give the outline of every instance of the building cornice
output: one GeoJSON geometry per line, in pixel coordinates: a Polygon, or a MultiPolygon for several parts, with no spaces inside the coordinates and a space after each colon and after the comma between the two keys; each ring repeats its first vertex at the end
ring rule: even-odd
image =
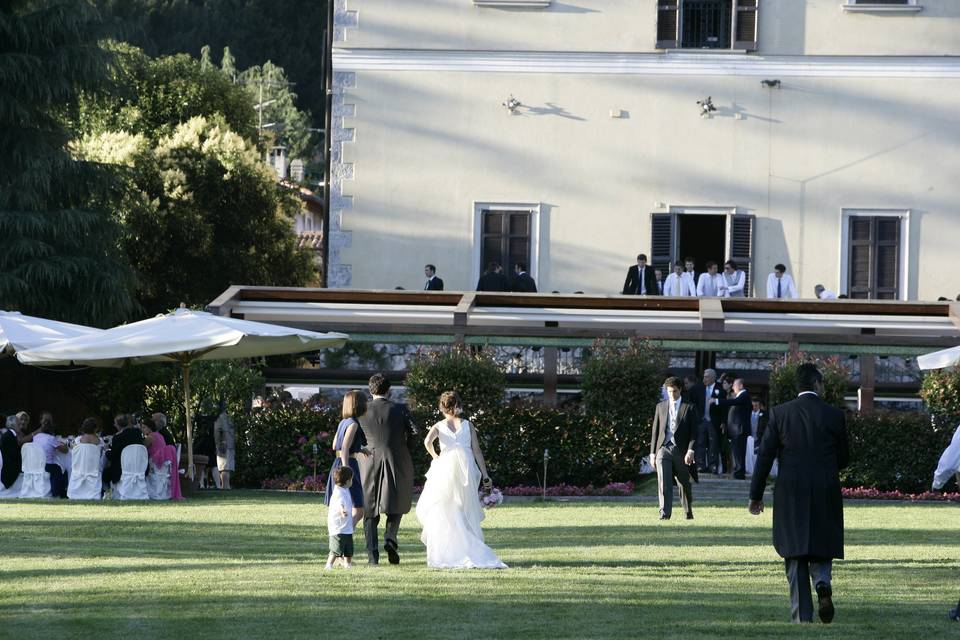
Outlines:
{"type": "Polygon", "coordinates": [[[960,56],[765,56],[730,53],[710,54],[680,52],[654,53],[527,52],[378,49],[355,49],[339,48],[334,50],[333,64],[336,71],[427,71],[505,73],[578,74],[651,75],[683,76],[842,77],[936,78],[960,78],[960,56]]]}

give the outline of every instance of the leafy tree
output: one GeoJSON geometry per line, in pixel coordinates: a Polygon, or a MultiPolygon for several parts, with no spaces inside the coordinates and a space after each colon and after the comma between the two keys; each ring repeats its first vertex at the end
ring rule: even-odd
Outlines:
{"type": "Polygon", "coordinates": [[[953,426],[960,417],[960,366],[944,369],[925,372],[920,391],[920,396],[927,405],[929,410],[942,425],[953,426]]]}
{"type": "Polygon", "coordinates": [[[449,349],[444,349],[419,357],[411,363],[405,382],[408,394],[415,404],[420,418],[425,421],[441,419],[441,414],[438,408],[439,396],[445,391],[452,390],[459,394],[463,407],[464,417],[471,420],[494,411],[502,402],[506,387],[506,377],[488,351],[476,351],[463,347],[454,346],[449,349]]]}
{"type": "Polygon", "coordinates": [[[284,69],[268,61],[261,66],[250,67],[240,74],[239,81],[247,87],[253,103],[262,106],[262,123],[274,123],[268,134],[273,144],[286,147],[290,158],[308,158],[319,153],[316,140],[311,131],[310,114],[298,109],[295,103],[297,96],[292,90],[284,69]]]}
{"type": "Polygon", "coordinates": [[[645,339],[632,338],[625,345],[619,340],[596,340],[590,357],[584,365],[582,388],[584,404],[588,414],[617,424],[623,432],[639,432],[648,438],[656,405],[660,400],[660,391],[668,361],[662,349],[645,339]]]}
{"type": "Polygon", "coordinates": [[[118,226],[107,210],[88,207],[91,202],[106,202],[116,195],[117,168],[74,158],[66,147],[73,134],[62,116],[64,106],[75,103],[80,92],[99,90],[107,86],[111,56],[97,45],[104,26],[97,11],[83,0],[21,1],[0,3],[0,215],[0,235],[4,240],[4,250],[0,254],[0,307],[72,321],[105,326],[131,317],[136,310],[133,275],[117,249],[118,226]]]}
{"type": "Polygon", "coordinates": [[[844,398],[850,375],[849,369],[836,357],[820,357],[800,352],[789,352],[773,363],[769,379],[769,402],[772,407],[796,399],[798,392],[796,377],[797,368],[802,364],[809,362],[815,364],[823,376],[824,390],[824,401],[843,410],[845,406],[844,398]]]}

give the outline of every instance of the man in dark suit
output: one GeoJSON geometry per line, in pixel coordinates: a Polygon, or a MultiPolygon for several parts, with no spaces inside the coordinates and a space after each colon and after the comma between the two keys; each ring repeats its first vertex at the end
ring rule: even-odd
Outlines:
{"type": "Polygon", "coordinates": [[[388,398],[390,383],[383,374],[377,373],[370,378],[368,387],[373,398],[367,406],[367,412],[358,419],[371,454],[358,458],[364,499],[364,532],[369,564],[379,564],[378,526],[381,514],[386,516],[384,547],[391,565],[400,563],[398,551],[398,531],[402,516],[410,511],[414,478],[412,461],[407,445],[407,432],[413,429],[409,412],[401,405],[391,402],[388,398]]]}
{"type": "Polygon", "coordinates": [[[843,558],[843,508],[839,473],[849,462],[848,437],[843,411],[825,403],[820,397],[823,391],[822,376],[814,364],[806,363],[797,368],[797,384],[800,392],[797,399],[770,409],[769,423],[763,435],[750,490],[749,512],[758,516],[763,510],[763,496],[767,479],[774,461],[779,459],[779,476],[775,485],[773,525],[774,545],[779,555],[784,558],[790,593],[792,622],[812,622],[813,608],[810,588],[812,579],[818,598],[818,613],[822,622],[831,623],[835,613],[832,597],[832,559],[843,558]]]}
{"type": "Polygon", "coordinates": [[[637,257],[637,264],[629,267],[623,289],[622,293],[626,295],[658,295],[659,291],[655,277],[654,270],[651,266],[647,265],[647,256],[641,253],[637,257]]]}
{"type": "Polygon", "coordinates": [[[510,283],[506,276],[503,274],[501,265],[495,262],[491,262],[487,265],[486,270],[480,277],[476,286],[477,291],[506,292],[510,290],[510,283]]]}
{"type": "Polygon", "coordinates": [[[752,399],[751,424],[751,434],[754,439],[754,453],[759,449],[759,445],[762,439],[762,436],[768,421],[766,412],[762,400],[756,399],[752,399]]]}
{"type": "Polygon", "coordinates": [[[721,413],[719,408],[712,400],[722,398],[725,394],[717,380],[716,371],[712,369],[706,369],[703,374],[702,383],[691,389],[690,394],[700,420],[697,432],[696,458],[699,472],[717,473],[719,464],[720,446],[720,435],[721,413]]]}
{"type": "Polygon", "coordinates": [[[514,292],[537,293],[537,287],[533,278],[528,274],[524,263],[516,263],[514,269],[515,276],[512,285],[512,289],[514,292]]]}
{"type": "Polygon", "coordinates": [[[427,279],[423,290],[434,291],[440,291],[444,290],[444,285],[443,280],[436,276],[436,266],[428,263],[424,268],[424,272],[427,279]]]}
{"type": "Polygon", "coordinates": [[[669,377],[664,384],[669,397],[657,405],[652,426],[651,443],[651,463],[657,472],[660,519],[667,520],[671,518],[673,497],[673,483],[676,478],[686,519],[693,519],[692,506],[692,492],[688,465],[694,464],[694,449],[696,438],[696,409],[692,404],[682,401],[683,383],[678,377],[669,377]]]}
{"type": "Polygon", "coordinates": [[[726,424],[726,434],[731,443],[735,479],[745,479],[746,442],[750,433],[752,401],[742,379],[734,379],[730,397],[717,399],[715,404],[727,415],[726,424]]]}
{"type": "Polygon", "coordinates": [[[0,459],[3,463],[0,473],[0,482],[7,490],[16,483],[18,477],[21,473],[22,466],[21,449],[17,429],[17,420],[15,416],[11,416],[12,420],[3,423],[2,432],[0,436],[0,459]]]}
{"type": "Polygon", "coordinates": [[[107,455],[107,465],[103,472],[103,479],[105,483],[119,483],[122,474],[121,461],[121,456],[123,449],[130,445],[136,444],[143,445],[144,441],[142,432],[128,414],[116,416],[115,423],[120,431],[113,436],[110,449],[107,455]]]}

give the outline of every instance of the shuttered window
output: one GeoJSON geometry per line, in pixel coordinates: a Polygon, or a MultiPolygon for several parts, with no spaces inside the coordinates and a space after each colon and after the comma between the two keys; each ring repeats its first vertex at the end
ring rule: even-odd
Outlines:
{"type": "Polygon", "coordinates": [[[848,293],[851,298],[868,299],[900,299],[900,269],[901,221],[900,217],[882,216],[854,216],[849,219],[848,252],[848,293]]]}
{"type": "Polygon", "coordinates": [[[531,223],[532,213],[527,210],[484,210],[482,212],[482,242],[480,272],[483,271],[488,263],[496,262],[502,265],[506,271],[510,272],[516,263],[521,262],[529,269],[531,264],[531,223]]]}
{"type": "Polygon", "coordinates": [[[659,0],[657,6],[657,38],[656,47],[660,49],[741,49],[751,51],[757,50],[757,37],[759,0],[659,0]]]}
{"type": "Polygon", "coordinates": [[[745,273],[745,282],[744,295],[749,296],[752,289],[752,266],[754,251],[754,225],[755,215],[733,214],[729,218],[730,246],[729,251],[730,259],[737,263],[738,268],[745,273]]]}
{"type": "Polygon", "coordinates": [[[663,269],[664,275],[672,271],[670,266],[673,259],[676,236],[676,213],[651,213],[651,248],[650,263],[653,267],[663,269]]]}

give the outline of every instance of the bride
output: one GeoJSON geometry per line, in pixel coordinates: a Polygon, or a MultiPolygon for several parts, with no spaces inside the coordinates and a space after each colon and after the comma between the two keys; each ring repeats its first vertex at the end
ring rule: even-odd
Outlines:
{"type": "Polygon", "coordinates": [[[446,391],[440,397],[440,408],[446,418],[431,428],[424,441],[425,446],[433,460],[426,475],[426,482],[416,508],[416,514],[422,526],[421,540],[426,545],[427,565],[436,568],[506,568],[506,566],[485,543],[480,524],[485,516],[477,493],[481,476],[485,487],[490,485],[485,463],[473,425],[469,421],[459,418],[460,400],[456,392],[446,391]],[[439,440],[440,454],[435,453],[434,440],[439,440]]]}

